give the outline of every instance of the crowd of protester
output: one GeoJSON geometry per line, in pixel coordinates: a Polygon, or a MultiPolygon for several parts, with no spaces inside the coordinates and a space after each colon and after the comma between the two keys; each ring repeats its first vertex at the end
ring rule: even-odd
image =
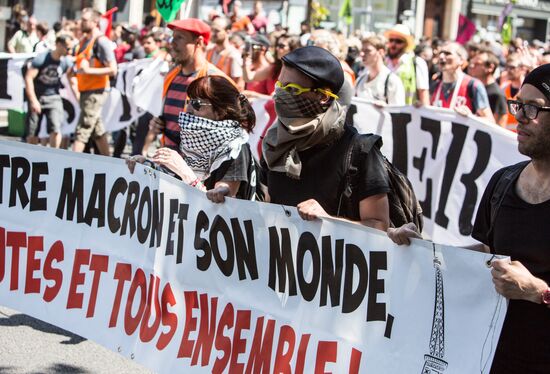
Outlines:
{"type": "MultiPolygon", "coordinates": [[[[293,35],[279,25],[270,26],[260,1],[256,2],[251,14],[246,15],[240,2],[236,1],[231,9],[213,10],[206,21],[211,29],[211,37],[205,49],[206,59],[233,81],[238,89],[250,99],[272,97],[282,65],[282,56],[304,45],[316,45],[329,51],[338,58],[345,73],[346,83],[340,95],[347,102],[352,95],[372,102],[376,105],[429,105],[452,108],[462,115],[473,114],[513,131],[517,122],[507,109],[506,100],[514,98],[529,71],[550,60],[550,46],[539,41],[528,42],[516,37],[508,46],[495,41],[473,41],[464,46],[457,43],[434,38],[423,38],[416,43],[407,26],[397,25],[381,34],[357,33],[346,38],[340,32],[321,29],[310,30],[304,26],[300,35],[293,35]]],[[[69,147],[69,139],[60,140],[59,130],[63,116],[58,114],[58,104],[52,105],[50,96],[56,93],[56,88],[45,88],[36,76],[55,60],[60,60],[63,72],[75,71],[75,59],[89,32],[85,18],[58,21],[50,28],[27,13],[20,5],[15,5],[8,29],[7,50],[11,53],[36,53],[43,55],[55,51],[52,58],[38,57],[26,79],[29,105],[26,137],[28,142],[38,143],[36,123],[43,114],[39,104],[43,100],[44,113],[47,118],[51,146],[69,147]]],[[[147,14],[142,26],[114,22],[107,38],[98,38],[100,57],[113,60],[109,75],[111,82],[116,75],[116,64],[144,58],[162,58],[173,67],[173,32],[157,17],[147,14]]],[[[110,137],[99,128],[100,137],[93,136],[91,145],[86,135],[74,136],[75,150],[92,149],[108,155],[108,140],[114,143],[114,155],[120,157],[128,140],[134,143],[131,154],[146,154],[152,139],[146,140],[144,128],[151,117],[146,116],[129,129],[110,137]]],[[[76,97],[80,97],[76,80],[72,75],[76,97]]],[[[273,106],[267,105],[266,109],[275,117],[273,106]]],[[[106,99],[103,94],[94,98],[101,102],[106,99]]],[[[106,32],[97,30],[94,38],[106,32]]],[[[100,121],[97,115],[89,121],[100,121]]]]}

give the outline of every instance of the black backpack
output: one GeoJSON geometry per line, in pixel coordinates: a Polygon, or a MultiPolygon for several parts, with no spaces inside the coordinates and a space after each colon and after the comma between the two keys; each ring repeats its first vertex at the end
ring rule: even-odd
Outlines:
{"type": "MultiPolygon", "coordinates": [[[[247,167],[247,181],[242,181],[238,191],[236,197],[240,199],[256,201],[265,201],[265,196],[260,186],[259,179],[261,168],[260,164],[250,150],[250,145],[247,143],[243,145],[243,151],[247,152],[249,160],[247,167]]],[[[215,183],[219,178],[223,177],[228,170],[232,163],[232,160],[228,160],[220,165],[219,169],[216,169],[215,174],[212,175],[203,182],[208,190],[214,188],[215,183]]]]}
{"type": "MultiPolygon", "coordinates": [[[[384,164],[388,174],[390,187],[391,191],[388,193],[390,224],[393,227],[399,227],[410,222],[414,223],[420,232],[422,232],[423,226],[423,221],[422,210],[411,184],[407,177],[394,166],[384,157],[384,164]]],[[[353,206],[354,204],[351,199],[353,188],[356,184],[355,181],[361,162],[373,147],[381,147],[382,142],[380,136],[372,134],[361,134],[355,133],[352,138],[345,158],[346,166],[346,174],[341,192],[338,211],[340,212],[342,208],[350,212],[357,211],[358,208],[353,206]]]]}

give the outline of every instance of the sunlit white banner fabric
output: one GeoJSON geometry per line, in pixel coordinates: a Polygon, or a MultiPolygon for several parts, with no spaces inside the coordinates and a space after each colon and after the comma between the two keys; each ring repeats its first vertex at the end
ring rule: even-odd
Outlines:
{"type": "Polygon", "coordinates": [[[374,133],[382,135],[384,144],[382,150],[383,154],[408,177],[422,206],[425,220],[424,235],[438,242],[456,245],[467,245],[473,242],[470,236],[478,205],[484,190],[491,177],[498,169],[525,159],[517,150],[517,141],[514,133],[483,121],[474,117],[464,117],[451,110],[431,107],[422,108],[406,107],[387,107],[380,109],[360,99],[354,99],[351,111],[355,127],[362,133],[374,133]]]}
{"type": "Polygon", "coordinates": [[[210,203],[202,192],[139,164],[131,175],[122,160],[8,142],[0,142],[0,303],[93,340],[160,373],[224,371],[394,373],[444,372],[449,373],[488,373],[506,309],[506,301],[495,292],[486,263],[490,255],[418,241],[407,247],[397,247],[381,232],[337,220],[302,221],[295,208],[231,199],[222,204],[210,203]]]}

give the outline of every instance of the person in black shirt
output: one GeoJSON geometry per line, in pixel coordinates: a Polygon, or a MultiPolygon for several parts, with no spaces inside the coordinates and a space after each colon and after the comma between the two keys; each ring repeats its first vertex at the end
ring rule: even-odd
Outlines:
{"type": "Polygon", "coordinates": [[[356,129],[344,125],[346,112],[337,99],[344,82],[344,72],[338,59],[325,49],[310,46],[297,49],[282,58],[283,64],[274,95],[275,108],[278,118],[266,134],[262,146],[262,169],[261,182],[266,185],[270,203],[297,206],[299,215],[304,219],[311,220],[330,216],[339,217],[383,230],[389,227],[389,208],[387,194],[390,190],[387,173],[378,147],[373,147],[362,160],[358,170],[357,186],[352,190],[353,211],[342,210],[341,199],[347,173],[346,157],[356,129]]]}
{"type": "MultiPolygon", "coordinates": [[[[548,225],[550,218],[550,63],[538,67],[526,77],[516,99],[508,101],[509,111],[517,118],[518,150],[531,160],[499,170],[491,179],[480,202],[473,230],[472,237],[480,242],[469,249],[510,256],[511,260],[493,260],[491,272],[496,291],[510,300],[491,370],[493,374],[550,373],[550,334],[547,329],[550,318],[550,253],[548,247],[550,236],[548,225]],[[498,209],[493,209],[495,202],[491,202],[493,196],[498,196],[497,187],[506,181],[504,173],[512,179],[508,189],[500,188],[502,198],[498,209]],[[518,170],[514,175],[510,170],[518,170]]],[[[407,244],[410,237],[418,237],[414,225],[408,224],[399,228],[388,230],[388,236],[398,244],[407,244]]]]}
{"type": "MultiPolygon", "coordinates": [[[[69,70],[72,66],[72,61],[67,58],[68,53],[72,47],[72,40],[67,36],[61,35],[56,40],[55,49],[38,54],[31,62],[25,75],[26,93],[29,103],[29,111],[27,115],[25,134],[26,141],[31,144],[37,144],[41,119],[46,116],[47,131],[49,135],[49,143],[52,148],[59,148],[62,139],[61,128],[64,117],[64,112],[62,99],[59,91],[61,87],[61,76],[69,70]]],[[[76,85],[74,85],[73,90],[76,90],[76,85]]]]}
{"type": "Polygon", "coordinates": [[[507,121],[507,116],[508,112],[506,106],[506,96],[495,80],[494,73],[499,64],[498,58],[490,51],[481,50],[480,52],[473,56],[470,60],[468,68],[468,73],[472,76],[480,80],[485,86],[489,100],[490,106],[497,124],[505,128],[507,121]]]}

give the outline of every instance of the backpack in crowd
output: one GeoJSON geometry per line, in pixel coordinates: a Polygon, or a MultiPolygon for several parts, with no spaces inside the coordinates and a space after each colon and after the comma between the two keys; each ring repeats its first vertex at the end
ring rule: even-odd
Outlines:
{"type": "MultiPolygon", "coordinates": [[[[402,173],[384,157],[384,165],[389,178],[389,183],[391,191],[388,193],[390,224],[391,227],[399,227],[410,222],[414,223],[420,232],[422,232],[423,224],[422,210],[411,184],[407,177],[402,173]]],[[[344,185],[341,189],[339,208],[339,213],[341,208],[349,212],[353,212],[357,209],[351,199],[353,189],[357,184],[356,180],[358,176],[359,166],[373,147],[381,148],[382,140],[380,136],[372,134],[362,134],[354,133],[347,151],[345,159],[346,167],[346,175],[344,178],[344,185]]]]}

